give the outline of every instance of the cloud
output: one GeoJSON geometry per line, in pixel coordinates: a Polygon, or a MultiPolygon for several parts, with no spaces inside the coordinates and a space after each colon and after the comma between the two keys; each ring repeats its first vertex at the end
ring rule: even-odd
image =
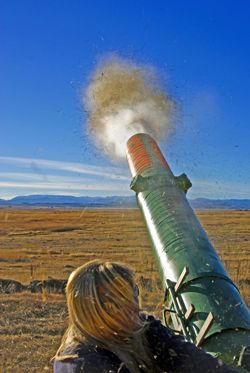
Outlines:
{"type": "MultiPolygon", "coordinates": [[[[0,180],[4,180],[27,181],[32,182],[37,181],[35,182],[40,182],[55,183],[72,183],[70,184],[79,183],[77,184],[84,183],[90,183],[94,181],[99,180],[97,179],[91,178],[91,174],[88,178],[78,175],[80,176],[62,175],[55,175],[49,174],[45,175],[41,174],[26,172],[27,173],[23,172],[22,173],[18,172],[0,172],[0,180]]],[[[122,179],[115,179],[115,181],[113,180],[109,184],[113,183],[121,185],[122,184],[127,185],[129,181],[122,179]]]]}
{"type": "Polygon", "coordinates": [[[11,198],[17,195],[36,194],[68,194],[77,196],[82,195],[97,195],[101,196],[114,195],[127,195],[131,194],[129,184],[131,179],[128,169],[115,167],[107,167],[95,166],[77,163],[28,158],[8,157],[1,156],[0,159],[0,182],[0,198],[11,198]]]}
{"type": "Polygon", "coordinates": [[[106,183],[83,184],[79,183],[71,183],[69,182],[63,183],[43,182],[35,183],[16,181],[13,182],[9,181],[0,181],[0,188],[4,188],[9,187],[7,188],[33,189],[56,190],[64,190],[70,192],[71,189],[76,191],[85,191],[89,190],[102,191],[125,191],[129,189],[122,185],[118,186],[114,184],[106,183]]]}
{"type": "Polygon", "coordinates": [[[74,173],[81,174],[88,174],[94,176],[99,176],[112,179],[129,180],[131,179],[128,170],[116,167],[109,167],[95,166],[78,163],[65,162],[61,161],[46,160],[42,159],[24,158],[0,156],[0,164],[8,164],[16,166],[30,167],[30,168],[43,171],[46,170],[54,170],[74,173]]]}

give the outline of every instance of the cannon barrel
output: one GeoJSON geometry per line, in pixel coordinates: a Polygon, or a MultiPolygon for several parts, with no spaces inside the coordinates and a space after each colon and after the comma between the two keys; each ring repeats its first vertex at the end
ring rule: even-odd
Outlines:
{"type": "Polygon", "coordinates": [[[142,133],[132,136],[127,143],[127,157],[132,176],[131,189],[135,191],[138,205],[143,215],[153,251],[161,277],[165,294],[164,321],[178,333],[183,334],[185,338],[242,372],[250,372],[250,313],[239,292],[238,288],[229,277],[219,258],[186,198],[186,192],[192,184],[184,173],[178,177],[174,176],[157,144],[151,136],[142,133]]]}

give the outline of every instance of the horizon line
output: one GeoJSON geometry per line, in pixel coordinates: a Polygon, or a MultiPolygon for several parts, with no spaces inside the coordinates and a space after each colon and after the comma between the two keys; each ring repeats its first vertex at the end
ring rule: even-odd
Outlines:
{"type": "MultiPolygon", "coordinates": [[[[81,195],[65,194],[29,194],[25,195],[17,195],[13,197],[9,198],[5,198],[0,196],[0,200],[9,201],[10,201],[16,198],[23,198],[35,196],[38,197],[43,197],[47,196],[52,197],[63,197],[67,198],[68,197],[72,197],[77,199],[84,198],[89,198],[93,199],[100,198],[131,198],[136,196],[134,195],[130,195],[132,196],[126,195],[117,195],[117,194],[105,196],[99,195],[95,196],[81,195]]],[[[199,197],[194,197],[190,198],[187,196],[188,201],[189,200],[209,200],[213,201],[215,200],[217,201],[234,200],[240,201],[245,200],[249,200],[250,202],[250,197],[248,198],[219,198],[199,197]]]]}

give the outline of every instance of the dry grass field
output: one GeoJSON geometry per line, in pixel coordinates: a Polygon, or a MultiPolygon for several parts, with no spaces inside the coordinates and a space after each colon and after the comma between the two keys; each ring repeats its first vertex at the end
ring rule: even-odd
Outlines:
{"type": "MultiPolygon", "coordinates": [[[[123,210],[96,210],[16,209],[0,209],[0,279],[16,280],[26,285],[35,280],[46,280],[51,278],[66,279],[72,270],[86,261],[96,258],[124,262],[135,269],[137,280],[141,288],[142,298],[142,307],[150,312],[160,313],[163,295],[142,219],[139,211],[133,209],[123,210]]],[[[40,293],[32,293],[28,290],[17,293],[0,293],[0,372],[52,372],[50,360],[56,350],[67,321],[64,295],[51,292],[45,289],[40,293]]],[[[220,211],[204,210],[197,213],[231,277],[239,287],[249,307],[250,304],[250,211],[220,211]]]]}

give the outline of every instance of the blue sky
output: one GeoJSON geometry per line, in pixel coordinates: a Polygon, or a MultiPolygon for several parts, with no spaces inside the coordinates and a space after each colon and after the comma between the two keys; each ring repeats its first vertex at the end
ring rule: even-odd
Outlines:
{"type": "Polygon", "coordinates": [[[0,198],[10,198],[17,195],[40,194],[91,195],[130,195],[129,187],[130,177],[126,163],[118,164],[106,158],[87,136],[85,124],[86,120],[81,101],[81,96],[96,62],[107,53],[114,52],[143,64],[151,64],[157,68],[167,90],[175,98],[178,107],[174,135],[169,139],[164,140],[160,145],[175,174],[186,172],[193,182],[193,187],[189,193],[189,197],[228,198],[250,198],[250,107],[250,27],[249,23],[250,3],[242,0],[198,1],[171,0],[159,1],[129,0],[125,1],[101,0],[84,1],[42,0],[34,1],[2,0],[0,15],[1,72],[0,105],[0,198]]]}

